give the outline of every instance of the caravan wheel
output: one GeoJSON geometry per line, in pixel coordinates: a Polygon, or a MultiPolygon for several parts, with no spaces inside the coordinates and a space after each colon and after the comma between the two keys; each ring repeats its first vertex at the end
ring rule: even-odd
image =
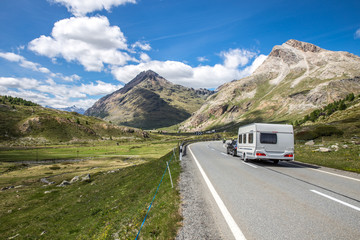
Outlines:
{"type": "Polygon", "coordinates": [[[248,162],[250,160],[248,160],[245,152],[243,155],[243,158],[244,162],[248,162]]]}

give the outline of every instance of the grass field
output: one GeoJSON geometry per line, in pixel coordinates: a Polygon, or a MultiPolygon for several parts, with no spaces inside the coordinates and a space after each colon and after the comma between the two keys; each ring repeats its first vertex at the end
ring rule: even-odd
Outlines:
{"type": "MultiPolygon", "coordinates": [[[[178,145],[174,142],[159,142],[154,144],[142,143],[135,143],[122,146],[98,146],[94,148],[89,146],[79,147],[79,155],[83,157],[93,156],[95,158],[77,162],[64,162],[53,164],[44,164],[38,165],[13,163],[8,160],[33,160],[33,155],[29,154],[28,150],[5,151],[8,161],[0,163],[0,186],[16,186],[11,189],[0,191],[0,239],[7,239],[13,237],[19,239],[134,239],[163,174],[166,167],[166,162],[172,158],[172,148],[178,145]],[[65,187],[56,187],[63,180],[69,180],[76,175],[81,176],[89,173],[91,177],[90,181],[74,183],[65,187]],[[47,185],[38,181],[44,177],[57,183],[53,185],[47,185]]],[[[181,220],[179,213],[180,202],[177,183],[180,172],[179,159],[173,160],[170,165],[174,188],[171,187],[168,171],[165,176],[149,215],[140,235],[140,239],[174,239],[181,220]]],[[[69,153],[67,148],[51,148],[53,156],[48,152],[40,152],[50,149],[38,149],[41,159],[47,159],[46,156],[72,158],[78,153],[69,153]]],[[[0,153],[3,158],[4,150],[0,153]]]]}
{"type": "Polygon", "coordinates": [[[360,173],[360,145],[355,145],[352,143],[343,142],[338,145],[339,149],[337,152],[333,148],[331,152],[321,152],[315,151],[321,147],[330,148],[340,141],[329,141],[324,143],[319,142],[314,146],[309,146],[302,144],[295,144],[295,160],[298,161],[332,168],[360,173]],[[346,144],[346,148],[342,147],[346,144]]]}

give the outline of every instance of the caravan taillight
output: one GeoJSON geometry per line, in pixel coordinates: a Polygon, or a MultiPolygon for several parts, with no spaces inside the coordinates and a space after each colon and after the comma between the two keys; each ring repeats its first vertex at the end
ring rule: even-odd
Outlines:
{"type": "Polygon", "coordinates": [[[257,151],[256,156],[267,156],[265,155],[267,154],[258,152],[257,151]]]}
{"type": "Polygon", "coordinates": [[[285,157],[293,157],[293,154],[287,154],[285,155],[283,156],[285,157]]]}

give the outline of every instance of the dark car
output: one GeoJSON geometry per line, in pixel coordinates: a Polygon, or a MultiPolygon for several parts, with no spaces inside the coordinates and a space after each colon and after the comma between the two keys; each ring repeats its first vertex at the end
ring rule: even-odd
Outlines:
{"type": "Polygon", "coordinates": [[[231,142],[227,144],[227,154],[230,154],[234,156],[237,156],[237,142],[236,140],[232,140],[231,142]]]}

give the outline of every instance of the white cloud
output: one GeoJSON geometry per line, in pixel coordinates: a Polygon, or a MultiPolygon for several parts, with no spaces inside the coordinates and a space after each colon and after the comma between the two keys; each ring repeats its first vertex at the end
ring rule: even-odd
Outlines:
{"type": "Polygon", "coordinates": [[[144,51],[148,51],[152,49],[151,48],[150,44],[145,42],[138,41],[136,42],[133,44],[132,43],[132,48],[135,49],[135,48],[139,48],[144,51]]]}
{"type": "Polygon", "coordinates": [[[24,57],[20,56],[20,55],[10,52],[5,52],[7,53],[1,52],[0,53],[0,57],[12,62],[19,62],[24,60],[24,57]]]}
{"type": "Polygon", "coordinates": [[[248,76],[252,74],[265,60],[266,60],[267,56],[262,54],[258,56],[257,56],[251,65],[245,68],[242,72],[244,76],[248,76]]]}
{"type": "Polygon", "coordinates": [[[25,68],[30,69],[34,71],[46,73],[50,73],[50,70],[41,66],[40,64],[36,63],[26,60],[23,56],[10,52],[5,52],[7,53],[1,52],[0,53],[0,57],[5,59],[11,62],[18,62],[20,66],[25,68]]]}
{"type": "Polygon", "coordinates": [[[89,13],[100,10],[104,9],[108,11],[114,6],[114,7],[128,3],[136,3],[136,0],[48,0],[50,1],[61,4],[67,7],[68,11],[75,15],[76,16],[83,16],[89,13]]]}
{"type": "Polygon", "coordinates": [[[224,60],[223,64],[217,64],[213,66],[208,65],[204,66],[192,67],[184,63],[175,61],[155,61],[143,62],[136,65],[129,65],[121,67],[112,67],[112,73],[116,79],[122,82],[126,83],[133,79],[138,74],[142,71],[145,71],[150,69],[156,72],[168,80],[176,84],[180,84],[185,86],[197,88],[216,88],[221,85],[232,80],[242,78],[248,76],[265,60],[266,56],[262,55],[256,57],[252,64],[246,67],[245,66],[256,56],[256,53],[247,50],[237,49],[229,49],[231,50],[221,52],[220,55],[224,60]],[[238,67],[245,67],[242,69],[238,67]]]}
{"type": "Polygon", "coordinates": [[[140,56],[141,61],[144,62],[148,62],[152,59],[145,53],[141,53],[140,56]]]}
{"type": "Polygon", "coordinates": [[[240,66],[244,66],[248,64],[249,60],[256,56],[256,53],[252,52],[248,50],[240,49],[231,49],[228,51],[224,51],[220,53],[220,56],[224,58],[224,65],[228,68],[237,68],[240,66]]]}
{"type": "Polygon", "coordinates": [[[358,29],[357,30],[354,35],[355,39],[360,39],[360,28],[358,29]]]}
{"type": "Polygon", "coordinates": [[[62,57],[68,61],[77,61],[84,66],[87,71],[102,71],[104,64],[117,65],[121,66],[125,64],[129,61],[133,61],[137,62],[137,60],[131,57],[125,52],[119,50],[128,50],[125,36],[117,26],[110,26],[109,20],[103,16],[98,16],[94,17],[84,17],[65,19],[56,22],[52,31],[51,37],[43,35],[36,39],[32,40],[29,44],[29,49],[37,53],[51,58],[62,57]]]}
{"type": "Polygon", "coordinates": [[[51,78],[41,81],[35,79],[4,77],[0,77],[0,95],[9,95],[22,98],[36,102],[44,106],[50,106],[58,108],[67,107],[74,105],[88,109],[97,100],[91,97],[94,96],[109,94],[121,88],[123,85],[115,85],[96,80],[96,83],[91,82],[87,84],[76,85],[72,84],[58,84],[51,78]]]}
{"type": "Polygon", "coordinates": [[[40,84],[40,82],[38,80],[26,78],[22,78],[4,77],[0,77],[0,86],[8,88],[15,88],[26,89],[30,89],[38,87],[40,84]]]}
{"type": "Polygon", "coordinates": [[[64,80],[65,81],[71,82],[75,80],[79,80],[81,77],[75,74],[74,74],[70,76],[64,76],[63,74],[59,73],[55,73],[51,72],[48,68],[42,67],[40,64],[36,63],[26,60],[23,56],[10,52],[0,52],[0,58],[3,58],[11,62],[18,62],[20,66],[34,71],[39,72],[50,75],[52,77],[56,77],[64,80]]]}
{"type": "Polygon", "coordinates": [[[91,96],[102,95],[109,94],[121,88],[123,86],[117,86],[107,83],[100,81],[96,81],[97,83],[95,86],[94,83],[87,84],[83,84],[79,87],[75,88],[80,92],[82,92],[87,94],[91,96]]]}
{"type": "Polygon", "coordinates": [[[206,57],[199,57],[196,59],[200,62],[204,62],[209,61],[206,57]]]}

